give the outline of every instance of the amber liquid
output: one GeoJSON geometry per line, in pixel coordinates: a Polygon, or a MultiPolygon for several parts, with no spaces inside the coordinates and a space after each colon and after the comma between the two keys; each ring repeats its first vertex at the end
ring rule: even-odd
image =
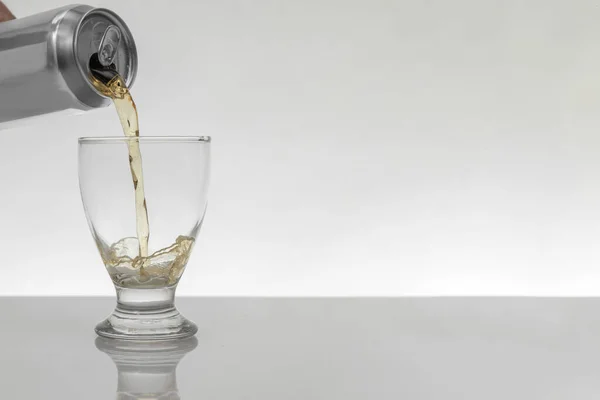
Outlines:
{"type": "MultiPolygon", "coordinates": [[[[133,139],[127,141],[130,169],[135,195],[136,226],[137,238],[124,238],[115,243],[108,248],[99,247],[105,264],[111,277],[116,284],[123,287],[156,287],[176,284],[181,276],[185,267],[194,243],[194,238],[180,235],[173,244],[148,255],[148,245],[150,234],[147,203],[145,195],[142,162],[139,140],[133,139]]],[[[139,137],[139,129],[137,109],[129,90],[121,77],[115,72],[115,76],[106,83],[92,76],[91,81],[96,89],[101,93],[112,99],[114,104],[125,136],[133,138],[139,137]]]]}
{"type": "MultiPolygon", "coordinates": [[[[147,204],[145,196],[142,162],[142,158],[138,140],[127,140],[129,155],[129,163],[135,195],[135,202],[137,235],[139,242],[139,255],[143,257],[148,257],[149,224],[148,219],[147,204]]],[[[130,137],[139,137],[139,129],[137,109],[132,97],[122,78],[118,74],[105,85],[98,80],[92,80],[96,87],[104,94],[112,98],[114,104],[125,136],[130,137]]]]}

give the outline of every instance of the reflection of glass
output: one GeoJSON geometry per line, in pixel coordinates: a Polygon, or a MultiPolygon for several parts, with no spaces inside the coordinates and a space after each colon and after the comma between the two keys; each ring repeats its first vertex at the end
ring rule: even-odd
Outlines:
{"type": "Polygon", "coordinates": [[[127,339],[163,340],[193,335],[197,330],[196,326],[181,315],[174,306],[175,290],[186,265],[204,217],[207,201],[210,137],[115,137],[111,138],[80,138],[79,143],[79,176],[81,193],[87,220],[103,261],[114,283],[117,294],[117,307],[110,317],[95,328],[100,336],[127,339]],[[144,209],[147,209],[148,224],[145,217],[144,209]]]}
{"type": "Polygon", "coordinates": [[[150,342],[138,342],[127,340],[110,339],[100,337],[96,338],[96,347],[101,351],[109,355],[116,365],[118,371],[117,400],[150,399],[173,400],[180,399],[177,386],[176,375],[176,369],[178,364],[183,357],[197,346],[197,340],[194,336],[184,339],[150,342]]]}

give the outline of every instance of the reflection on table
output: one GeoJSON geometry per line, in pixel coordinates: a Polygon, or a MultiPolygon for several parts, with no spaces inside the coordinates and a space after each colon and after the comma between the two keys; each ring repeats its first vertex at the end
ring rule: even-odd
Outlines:
{"type": "Polygon", "coordinates": [[[195,337],[179,340],[151,342],[137,342],[102,338],[98,337],[95,343],[97,348],[108,355],[116,365],[118,373],[117,399],[158,399],[171,400],[180,399],[176,376],[176,368],[182,358],[188,353],[194,350],[198,343],[195,337]]]}

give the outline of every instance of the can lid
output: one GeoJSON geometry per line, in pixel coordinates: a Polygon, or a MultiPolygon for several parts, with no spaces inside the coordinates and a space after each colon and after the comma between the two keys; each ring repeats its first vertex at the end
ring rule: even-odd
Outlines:
{"type": "Polygon", "coordinates": [[[118,37],[118,40],[113,39],[111,44],[115,45],[111,50],[110,61],[115,64],[117,71],[121,76],[129,88],[131,87],[135,79],[137,68],[137,52],[134,40],[132,35],[125,23],[114,13],[106,9],[96,8],[86,14],[82,19],[77,30],[75,41],[75,54],[78,65],[87,78],[90,76],[89,62],[93,54],[103,50],[102,47],[106,48],[108,36],[118,37]]]}
{"type": "Polygon", "coordinates": [[[52,36],[52,43],[56,50],[56,60],[60,71],[69,89],[84,107],[94,108],[106,106],[111,103],[108,98],[95,89],[91,81],[90,62],[91,57],[103,47],[106,52],[104,61],[110,61],[124,80],[128,87],[132,87],[136,75],[138,62],[136,46],[132,34],[121,18],[110,10],[82,5],[76,5],[65,9],[56,22],[58,24],[56,34],[52,36]],[[109,44],[115,47],[109,49],[109,44]]]}

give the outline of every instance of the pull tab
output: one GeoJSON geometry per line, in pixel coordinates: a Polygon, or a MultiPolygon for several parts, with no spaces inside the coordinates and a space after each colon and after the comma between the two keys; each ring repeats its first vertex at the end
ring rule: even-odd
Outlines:
{"type": "Polygon", "coordinates": [[[114,57],[115,59],[117,53],[118,47],[121,37],[121,33],[119,29],[114,25],[110,25],[105,31],[101,40],[98,50],[98,58],[100,63],[104,66],[108,66],[113,63],[114,57]]]}

